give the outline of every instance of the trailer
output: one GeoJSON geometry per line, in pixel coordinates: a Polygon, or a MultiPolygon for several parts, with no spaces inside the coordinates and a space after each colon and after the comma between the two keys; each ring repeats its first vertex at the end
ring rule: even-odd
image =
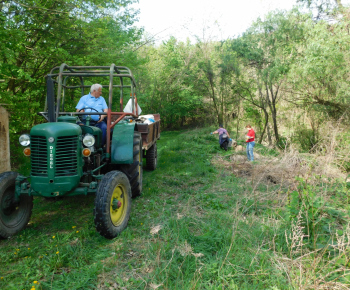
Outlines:
{"type": "Polygon", "coordinates": [[[149,124],[141,123],[137,123],[137,130],[141,133],[142,143],[143,155],[146,159],[146,169],[151,170],[155,170],[157,166],[157,146],[156,141],[160,139],[160,114],[153,114],[154,118],[154,122],[149,124]]]}

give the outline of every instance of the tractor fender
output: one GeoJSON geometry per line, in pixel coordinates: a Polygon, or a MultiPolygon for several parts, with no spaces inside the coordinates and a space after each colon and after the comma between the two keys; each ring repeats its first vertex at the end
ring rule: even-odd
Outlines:
{"type": "Polygon", "coordinates": [[[133,142],[135,126],[134,122],[121,121],[114,126],[111,141],[111,164],[129,164],[133,163],[133,142]]]}

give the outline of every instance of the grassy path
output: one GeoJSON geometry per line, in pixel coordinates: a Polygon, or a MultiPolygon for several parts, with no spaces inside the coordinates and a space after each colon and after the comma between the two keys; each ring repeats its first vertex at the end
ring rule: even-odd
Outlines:
{"type": "Polygon", "coordinates": [[[288,255],[290,248],[286,242],[286,233],[290,232],[291,227],[287,228],[282,207],[276,197],[277,185],[254,184],[250,181],[237,177],[229,170],[220,164],[219,160],[228,160],[232,153],[219,150],[217,140],[208,134],[209,130],[200,129],[186,132],[164,132],[158,143],[158,169],[152,172],[144,172],[143,194],[133,201],[131,218],[127,228],[120,236],[111,241],[100,237],[95,230],[92,215],[94,196],[67,198],[52,202],[36,197],[32,218],[28,227],[21,234],[0,243],[0,289],[180,289],[296,289],[297,281],[292,256],[288,255]],[[292,262],[284,263],[284,258],[292,262]]]}

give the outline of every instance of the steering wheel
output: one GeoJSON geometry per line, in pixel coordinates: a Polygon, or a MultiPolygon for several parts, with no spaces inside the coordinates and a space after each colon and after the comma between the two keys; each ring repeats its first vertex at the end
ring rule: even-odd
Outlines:
{"type": "MultiPolygon", "coordinates": [[[[87,108],[83,108],[78,111],[81,112],[82,110],[89,109],[93,110],[99,113],[99,111],[91,107],[85,107],[87,108]]],[[[96,123],[100,121],[101,119],[101,115],[97,115],[99,116],[99,118],[96,122],[96,123]]],[[[78,115],[78,117],[80,120],[81,121],[82,121],[81,116],[82,115],[78,115]]],[[[95,121],[94,119],[93,121],[95,121]]]]}

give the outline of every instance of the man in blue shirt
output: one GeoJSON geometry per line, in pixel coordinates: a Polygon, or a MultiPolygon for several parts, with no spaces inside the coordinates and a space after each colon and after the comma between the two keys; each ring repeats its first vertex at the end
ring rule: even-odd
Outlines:
{"type": "MultiPolygon", "coordinates": [[[[107,114],[108,108],[105,99],[101,96],[102,92],[102,86],[99,84],[93,84],[90,89],[90,93],[81,97],[76,107],[78,113],[81,109],[81,112],[106,112],[107,114]],[[96,110],[95,111],[87,108],[92,108],[96,110]]],[[[102,130],[102,146],[104,146],[106,142],[106,134],[107,126],[105,122],[103,121],[106,115],[91,115],[90,125],[98,127],[102,130]]],[[[85,118],[83,122],[85,125],[85,118]]]]}

